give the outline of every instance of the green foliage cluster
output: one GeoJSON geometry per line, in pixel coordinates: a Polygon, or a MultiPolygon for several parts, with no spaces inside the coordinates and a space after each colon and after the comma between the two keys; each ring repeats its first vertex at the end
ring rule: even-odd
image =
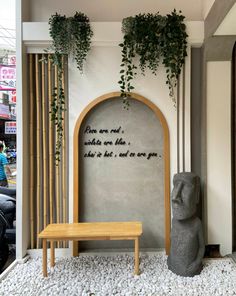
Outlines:
{"type": "Polygon", "coordinates": [[[65,94],[63,86],[63,72],[64,72],[62,59],[64,55],[71,56],[75,59],[77,66],[81,73],[83,72],[83,65],[91,46],[91,39],[93,35],[93,32],[91,28],[89,18],[84,14],[80,12],[76,12],[74,16],[68,18],[64,15],[56,14],[51,16],[49,20],[49,27],[50,25],[49,33],[53,41],[49,50],[55,52],[51,55],[51,59],[54,66],[57,66],[58,84],[54,89],[52,94],[53,98],[51,106],[51,119],[54,123],[56,128],[57,136],[56,149],[55,153],[57,162],[60,162],[61,147],[63,135],[63,113],[65,110],[65,94]]]}
{"type": "Polygon", "coordinates": [[[50,56],[53,64],[58,66],[57,67],[58,83],[57,87],[54,87],[53,90],[50,114],[51,112],[51,119],[54,123],[56,128],[57,137],[55,151],[55,159],[57,164],[60,162],[61,148],[63,136],[63,114],[66,110],[65,105],[65,93],[63,83],[63,75],[64,71],[63,64],[63,55],[58,53],[56,53],[50,56]]]}
{"type": "Polygon", "coordinates": [[[90,25],[89,18],[84,14],[80,12],[76,12],[73,17],[68,17],[57,14],[51,16],[49,20],[49,27],[50,25],[49,33],[53,40],[52,49],[57,53],[74,57],[78,68],[82,73],[83,69],[83,64],[89,51],[91,47],[91,39],[93,35],[90,25]]]}
{"type": "Polygon", "coordinates": [[[122,97],[124,98],[125,107],[128,108],[129,102],[127,99],[134,88],[132,85],[132,81],[137,74],[137,66],[135,62],[135,57],[139,55],[139,66],[143,75],[148,67],[155,76],[161,62],[165,66],[167,78],[166,83],[169,88],[169,94],[175,104],[174,88],[177,84],[178,78],[187,55],[187,38],[186,27],[183,21],[185,17],[181,14],[181,10],[178,14],[175,9],[172,13],[162,17],[159,13],[153,14],[139,14],[133,17],[125,18],[122,23],[122,31],[124,35],[123,43],[119,44],[122,49],[122,60],[120,74],[121,74],[119,82],[122,97]]]}

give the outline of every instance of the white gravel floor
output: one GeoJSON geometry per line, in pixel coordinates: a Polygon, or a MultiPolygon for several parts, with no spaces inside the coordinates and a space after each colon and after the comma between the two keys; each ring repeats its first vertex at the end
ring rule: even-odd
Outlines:
{"type": "Polygon", "coordinates": [[[192,278],[186,278],[178,276],[168,270],[166,262],[167,257],[162,253],[159,254],[151,255],[142,254],[140,264],[141,276],[133,276],[134,261],[132,255],[99,256],[97,255],[80,256],[79,258],[57,258],[55,267],[51,269],[48,268],[49,274],[48,278],[43,278],[42,273],[42,262],[40,258],[28,260],[25,264],[18,264],[0,284],[0,295],[22,295],[26,296],[39,295],[57,295],[62,296],[66,295],[75,296],[98,296],[123,295],[158,296],[173,295],[178,296],[195,295],[193,296],[201,295],[208,296],[219,295],[223,296],[236,295],[236,264],[230,259],[204,260],[204,268],[201,274],[192,278]]]}

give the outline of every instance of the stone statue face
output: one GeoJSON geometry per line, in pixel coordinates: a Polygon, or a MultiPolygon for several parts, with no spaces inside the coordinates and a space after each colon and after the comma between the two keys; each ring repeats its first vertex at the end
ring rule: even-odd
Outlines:
{"type": "Polygon", "coordinates": [[[179,173],[174,176],[173,182],[174,186],[171,197],[172,199],[172,205],[173,217],[178,220],[183,220],[187,219],[191,217],[195,214],[196,210],[196,206],[199,200],[199,194],[200,184],[199,179],[195,174],[191,173],[179,173]]]}

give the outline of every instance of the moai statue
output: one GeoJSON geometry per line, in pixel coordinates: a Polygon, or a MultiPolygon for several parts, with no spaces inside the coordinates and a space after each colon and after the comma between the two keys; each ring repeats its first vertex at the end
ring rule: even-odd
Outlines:
{"type": "Polygon", "coordinates": [[[195,216],[197,203],[199,202],[200,186],[200,178],[193,173],[187,172],[185,173],[179,173],[174,175],[173,182],[174,186],[171,197],[172,201],[172,216],[171,243],[170,254],[167,260],[168,268],[176,274],[181,276],[192,277],[199,274],[202,269],[202,261],[204,254],[205,248],[201,220],[195,216]]]}

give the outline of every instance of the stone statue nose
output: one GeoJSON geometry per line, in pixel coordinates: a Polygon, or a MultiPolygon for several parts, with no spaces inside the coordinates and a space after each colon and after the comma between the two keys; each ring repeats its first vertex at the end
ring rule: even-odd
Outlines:
{"type": "Polygon", "coordinates": [[[172,201],[175,203],[181,203],[182,201],[181,193],[182,189],[182,183],[180,183],[176,185],[174,189],[172,197],[172,201]]]}

